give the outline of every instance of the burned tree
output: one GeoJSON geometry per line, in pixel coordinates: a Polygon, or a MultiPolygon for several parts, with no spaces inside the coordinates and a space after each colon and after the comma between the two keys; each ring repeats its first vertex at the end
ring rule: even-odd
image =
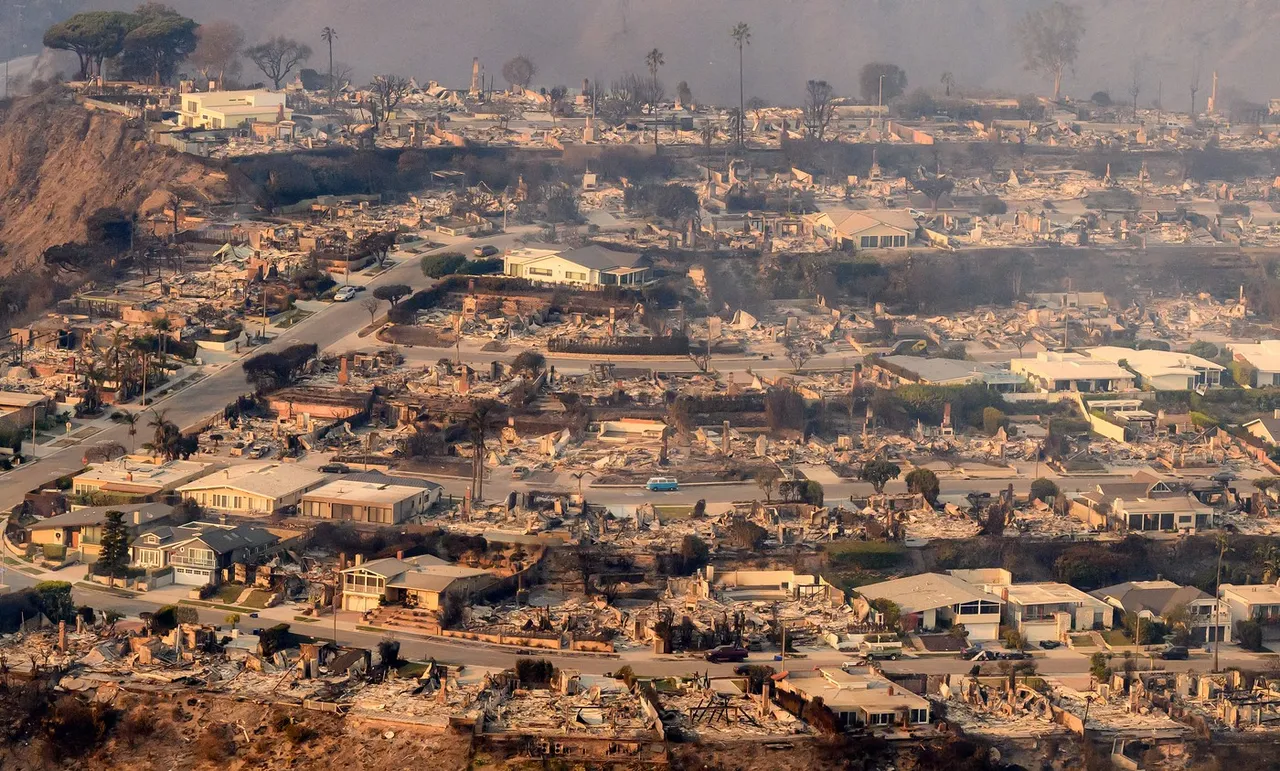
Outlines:
{"type": "Polygon", "coordinates": [[[809,80],[806,85],[806,99],[803,120],[809,136],[821,142],[824,138],[825,132],[832,119],[834,108],[832,103],[833,95],[833,88],[824,80],[809,80]]]}

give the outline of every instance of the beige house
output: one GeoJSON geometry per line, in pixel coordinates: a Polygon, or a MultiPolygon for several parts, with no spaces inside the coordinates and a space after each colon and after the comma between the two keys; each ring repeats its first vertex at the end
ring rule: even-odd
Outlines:
{"type": "Polygon", "coordinates": [[[819,698],[836,716],[842,726],[847,729],[877,729],[884,730],[907,729],[913,726],[925,726],[931,722],[931,705],[928,700],[893,682],[876,672],[852,673],[836,668],[789,671],[774,683],[779,690],[793,693],[809,701],[819,698]]]}
{"type": "Polygon", "coordinates": [[[865,210],[831,209],[806,217],[813,235],[827,239],[840,248],[865,249],[893,249],[908,248],[918,231],[918,224],[908,210],[865,210]]]}
{"type": "Polygon", "coordinates": [[[429,481],[404,477],[390,477],[375,471],[364,474],[349,475],[306,493],[302,497],[298,512],[307,517],[387,524],[397,524],[427,511],[440,499],[441,485],[429,481]]]}
{"type": "Polygon", "coordinates": [[[497,576],[484,570],[452,565],[428,554],[404,559],[387,558],[364,563],[358,556],[356,565],[343,571],[342,610],[363,612],[373,610],[384,604],[400,604],[410,607],[439,610],[446,596],[454,595],[465,601],[497,582],[497,576]]]}
{"type": "Polygon", "coordinates": [[[639,286],[648,283],[652,277],[651,269],[642,254],[616,251],[594,244],[566,251],[547,248],[523,248],[510,250],[504,256],[504,274],[538,282],[575,285],[593,288],[608,286],[639,286]]]}
{"type": "Polygon", "coordinates": [[[123,521],[132,534],[141,527],[166,521],[174,508],[164,503],[143,503],[126,505],[84,507],[44,519],[27,526],[28,542],[40,546],[48,544],[63,546],[69,550],[80,550],[83,561],[92,562],[100,552],[102,532],[108,511],[119,511],[124,514],[123,521]]]}
{"type": "Polygon", "coordinates": [[[179,112],[179,122],[184,128],[207,129],[238,128],[250,123],[259,122],[269,123],[292,119],[293,111],[286,106],[285,94],[262,90],[246,90],[182,94],[179,112]]]}
{"type": "Polygon", "coordinates": [[[291,464],[269,462],[234,466],[178,488],[177,492],[186,500],[190,500],[206,508],[229,513],[248,515],[268,515],[282,508],[299,504],[303,494],[323,484],[329,478],[325,474],[291,464]]]}
{"type": "Polygon", "coordinates": [[[98,492],[138,496],[145,496],[170,490],[203,476],[211,470],[212,464],[181,460],[165,461],[144,456],[130,455],[92,467],[72,478],[72,494],[83,495],[98,492]]]}

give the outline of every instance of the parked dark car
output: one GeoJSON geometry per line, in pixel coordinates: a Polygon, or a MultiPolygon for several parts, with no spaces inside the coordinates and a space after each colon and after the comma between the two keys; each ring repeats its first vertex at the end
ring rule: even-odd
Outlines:
{"type": "Polygon", "coordinates": [[[998,656],[999,659],[1004,660],[1025,660],[1034,658],[1030,653],[1019,651],[1010,651],[1008,652],[1001,652],[998,656]]]}
{"type": "Polygon", "coordinates": [[[321,466],[317,469],[322,473],[335,473],[342,474],[349,473],[350,469],[346,464],[338,463],[329,463],[321,466]]]}
{"type": "Polygon", "coordinates": [[[1060,642],[1052,640],[1047,640],[1039,642],[1039,644],[1042,649],[1048,650],[1057,648],[1061,646],[1060,642]]]}
{"type": "Polygon", "coordinates": [[[958,654],[960,659],[967,660],[973,660],[975,656],[981,653],[983,650],[980,646],[971,646],[964,649],[958,654]]]}
{"type": "Polygon", "coordinates": [[[473,251],[475,256],[481,258],[486,258],[498,255],[499,253],[499,249],[492,245],[477,246],[473,251]]]}
{"type": "Polygon", "coordinates": [[[994,651],[988,650],[979,650],[967,659],[970,661],[975,662],[994,661],[1002,657],[994,651]]]}
{"type": "Polygon", "coordinates": [[[1189,651],[1187,647],[1183,646],[1169,646],[1159,654],[1160,658],[1167,660],[1187,660],[1189,657],[1189,651]]]}
{"type": "Polygon", "coordinates": [[[744,648],[733,646],[721,646],[705,653],[705,659],[710,662],[716,663],[735,662],[741,662],[746,660],[750,653],[744,648]]]}

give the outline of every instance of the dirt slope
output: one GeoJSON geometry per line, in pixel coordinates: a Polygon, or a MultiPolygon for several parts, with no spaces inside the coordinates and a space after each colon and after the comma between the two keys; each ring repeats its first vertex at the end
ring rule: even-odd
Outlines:
{"type": "Polygon", "coordinates": [[[204,201],[222,200],[228,189],[225,175],[207,168],[196,159],[146,143],[140,129],[129,126],[123,117],[110,113],[85,111],[62,92],[51,90],[16,102],[0,120],[0,277],[35,264],[44,248],[84,237],[84,219],[102,206],[116,206],[126,211],[137,210],[151,197],[150,207],[163,204],[156,192],[176,186],[204,201]]]}

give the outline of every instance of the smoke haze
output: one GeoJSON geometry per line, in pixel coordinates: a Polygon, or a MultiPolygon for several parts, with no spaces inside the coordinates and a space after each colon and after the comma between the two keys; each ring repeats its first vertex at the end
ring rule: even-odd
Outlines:
{"type": "MultiPolygon", "coordinates": [[[[1028,8],[1046,4],[1047,0],[625,0],[396,0],[170,0],[170,5],[200,21],[227,19],[243,27],[251,41],[282,33],[307,42],[316,52],[309,66],[323,70],[328,60],[318,33],[326,24],[338,30],[335,58],[352,66],[360,83],[377,73],[392,72],[460,87],[469,83],[471,58],[476,55],[500,86],[502,62],[519,52],[529,55],[540,68],[534,85],[565,85],[576,91],[584,77],[607,82],[625,71],[644,71],[644,53],[656,46],[664,52],[666,64],[659,73],[671,93],[676,82],[687,79],[697,99],[729,103],[737,98],[737,58],[728,30],[739,20],[749,24],[754,35],[746,57],[746,92],[779,103],[800,104],[806,79],[826,79],[842,94],[856,95],[858,70],[869,60],[891,61],[906,68],[911,86],[937,87],[942,72],[951,71],[961,91],[977,88],[1047,92],[1047,80],[1022,68],[1015,28],[1028,8]]],[[[1278,92],[1269,53],[1280,32],[1280,2],[1271,0],[1080,0],[1087,26],[1075,72],[1067,75],[1064,92],[1085,98],[1095,90],[1109,90],[1116,99],[1127,99],[1133,58],[1143,59],[1142,103],[1150,103],[1160,93],[1165,107],[1186,110],[1191,67],[1197,51],[1204,57],[1198,101],[1203,105],[1213,70],[1219,70],[1222,85],[1261,100],[1278,92]]],[[[134,3],[89,0],[93,7],[130,8],[134,3]]]]}

